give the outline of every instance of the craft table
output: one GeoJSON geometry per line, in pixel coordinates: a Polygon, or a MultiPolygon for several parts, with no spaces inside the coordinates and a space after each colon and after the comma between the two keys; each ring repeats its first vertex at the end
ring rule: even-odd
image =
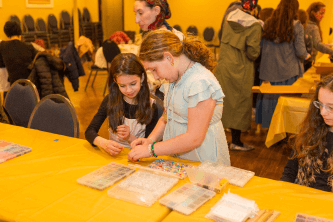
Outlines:
{"type": "MultiPolygon", "coordinates": [[[[0,221],[33,222],[39,222],[68,221],[72,222],[81,221],[97,222],[122,221],[210,221],[204,217],[215,203],[221,198],[223,194],[218,194],[195,212],[188,216],[182,215],[163,206],[157,202],[150,207],[145,207],[109,197],[107,193],[108,188],[103,191],[98,191],[76,183],[77,179],[111,162],[128,164],[127,159],[128,148],[124,150],[119,156],[113,157],[93,147],[86,140],[73,138],[26,128],[0,123],[0,139],[24,145],[32,148],[31,152],[7,161],[0,164],[0,221]]],[[[333,212],[331,208],[333,204],[333,194],[302,186],[258,177],[254,177],[242,188],[230,185],[225,190],[256,201],[260,209],[272,209],[282,212],[276,221],[292,221],[297,212],[333,219],[333,212]]],[[[170,192],[189,182],[188,177],[184,180],[179,180],[178,184],[169,191],[170,192]]],[[[171,157],[161,156],[163,158],[196,165],[200,163],[176,159],[171,157]]],[[[144,166],[150,164],[156,158],[151,158],[138,162],[144,166]]]]}
{"type": "MultiPolygon", "coordinates": [[[[172,211],[156,202],[152,207],[141,206],[109,197],[107,193],[108,188],[102,191],[95,190],[77,183],[77,179],[111,162],[116,162],[128,165],[127,154],[129,150],[125,149],[119,156],[113,157],[91,146],[86,140],[73,138],[26,128],[0,123],[0,139],[31,147],[31,152],[7,161],[0,164],[0,221],[37,222],[68,221],[72,222],[81,221],[97,222],[110,221],[160,221],[172,211]]],[[[173,189],[177,188],[184,184],[182,179],[173,189]]],[[[150,158],[144,165],[151,163],[156,158],[150,158]]],[[[176,159],[170,157],[163,158],[176,159]]],[[[191,161],[181,161],[189,163],[191,161]]]]}
{"type": "MultiPolygon", "coordinates": [[[[281,213],[275,221],[278,222],[293,222],[297,213],[303,213],[329,219],[333,219],[333,212],[330,207],[333,206],[333,193],[322,191],[290,183],[263,178],[254,176],[243,188],[230,185],[228,185],[225,192],[231,191],[230,192],[255,201],[259,208],[260,209],[270,209],[278,211],[281,213]]],[[[222,194],[218,194],[212,199],[199,208],[199,209],[190,215],[186,216],[173,210],[162,222],[174,222],[178,221],[185,222],[212,222],[213,220],[204,217],[222,196],[222,194]]]]}

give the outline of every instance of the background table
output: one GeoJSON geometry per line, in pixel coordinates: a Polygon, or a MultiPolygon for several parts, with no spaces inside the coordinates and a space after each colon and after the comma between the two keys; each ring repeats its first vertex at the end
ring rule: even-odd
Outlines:
{"type": "Polygon", "coordinates": [[[280,96],[277,105],[273,114],[270,126],[268,131],[267,136],[265,143],[266,146],[269,147],[286,137],[286,133],[290,133],[297,134],[299,131],[299,127],[306,115],[310,104],[311,98],[304,98],[292,96],[280,96]]]}
{"type": "MultiPolygon", "coordinates": [[[[211,221],[204,217],[215,203],[221,198],[223,194],[218,194],[188,217],[162,206],[157,202],[150,207],[141,206],[109,197],[106,189],[102,192],[78,184],[75,180],[111,162],[127,164],[127,148],[119,156],[113,157],[91,146],[87,141],[83,140],[0,123],[0,139],[31,147],[33,151],[21,156],[0,164],[0,221],[35,222],[69,221],[73,222],[78,221],[100,222],[113,221],[211,221]]],[[[230,185],[225,190],[256,201],[260,209],[273,209],[282,212],[277,221],[292,221],[297,212],[333,219],[333,212],[331,208],[333,204],[333,194],[299,185],[262,178],[254,177],[242,188],[230,185]]],[[[173,187],[170,192],[191,181],[187,178],[173,187]]],[[[198,163],[162,156],[162,158],[198,165],[198,163]]],[[[148,165],[156,158],[150,158],[139,162],[140,165],[148,165]]]]}

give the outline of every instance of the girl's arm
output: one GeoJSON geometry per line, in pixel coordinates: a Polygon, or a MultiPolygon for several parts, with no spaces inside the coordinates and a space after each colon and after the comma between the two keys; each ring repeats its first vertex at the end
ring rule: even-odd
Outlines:
{"type": "Polygon", "coordinates": [[[298,21],[295,23],[294,30],[294,35],[295,37],[294,42],[295,46],[296,54],[297,57],[303,60],[307,58],[308,54],[306,50],[306,46],[304,40],[304,30],[302,25],[300,21],[298,21]]]}
{"type": "Polygon", "coordinates": [[[287,163],[284,169],[284,171],[282,175],[281,180],[284,181],[294,183],[296,179],[298,172],[298,162],[297,158],[291,159],[294,153],[293,149],[291,153],[291,154],[287,163]]]}
{"type": "MultiPolygon", "coordinates": [[[[194,107],[188,109],[188,124],[186,133],[181,134],[175,137],[165,141],[154,144],[154,151],[156,155],[169,155],[189,151],[195,148],[200,146],[204,140],[215,108],[216,101],[211,98],[200,102],[194,107]]],[[[150,156],[147,143],[137,146],[133,149],[132,149],[128,155],[128,158],[132,160],[136,160],[141,158],[145,158],[150,156]]],[[[161,119],[148,139],[155,141],[158,135],[164,130],[165,124],[162,125],[161,119]]]]}

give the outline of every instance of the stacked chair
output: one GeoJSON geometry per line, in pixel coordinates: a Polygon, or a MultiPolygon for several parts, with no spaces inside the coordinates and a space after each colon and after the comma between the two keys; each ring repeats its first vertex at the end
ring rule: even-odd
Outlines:
{"type": "Polygon", "coordinates": [[[70,41],[74,42],[74,31],[73,26],[71,20],[71,18],[69,14],[66,10],[64,10],[61,12],[60,27],[63,30],[68,30],[68,31],[70,34],[70,41]]]}
{"type": "MultiPolygon", "coordinates": [[[[25,32],[22,32],[22,41],[27,42],[34,42],[36,39],[35,33],[30,32],[29,33],[26,29],[25,32]]],[[[13,16],[10,16],[10,21],[14,21],[18,23],[21,28],[22,26],[20,19],[15,15],[11,15],[13,16]]]]}
{"type": "Polygon", "coordinates": [[[198,30],[196,26],[192,25],[188,27],[186,31],[186,33],[187,35],[198,36],[198,30]]]}
{"type": "Polygon", "coordinates": [[[48,16],[48,29],[50,34],[58,34],[59,38],[59,46],[62,47],[70,42],[70,34],[69,30],[66,30],[58,29],[58,23],[56,18],[53,13],[48,16]]]}
{"type": "Polygon", "coordinates": [[[83,8],[83,15],[82,20],[83,20],[81,24],[82,24],[82,30],[85,26],[85,28],[92,32],[87,33],[87,32],[83,31],[82,34],[88,38],[90,38],[95,45],[98,43],[101,45],[103,41],[103,32],[102,23],[100,22],[91,22],[91,19],[90,14],[87,8],[83,8]],[[86,32],[88,35],[87,37],[86,32]]]}
{"type": "Polygon", "coordinates": [[[45,48],[51,48],[53,46],[60,45],[59,39],[59,35],[57,34],[50,34],[48,33],[47,32],[47,29],[45,22],[42,18],[38,18],[36,22],[36,27],[37,31],[42,31],[47,33],[48,34],[46,35],[46,39],[42,38],[45,42],[46,44],[47,42],[47,47],[45,48]]]}
{"type": "Polygon", "coordinates": [[[213,27],[207,27],[204,29],[203,36],[204,40],[207,42],[206,46],[214,49],[214,54],[216,59],[216,49],[219,48],[219,44],[217,45],[213,44],[213,42],[215,35],[215,31],[213,27]]]}
{"type": "MultiPolygon", "coordinates": [[[[46,30],[38,30],[37,32],[36,26],[34,20],[31,15],[27,14],[29,15],[25,15],[23,21],[23,30],[24,30],[28,33],[34,34],[36,39],[43,39],[47,44],[47,38],[48,34],[46,30]]],[[[49,46],[48,44],[47,46],[49,46]]]]}

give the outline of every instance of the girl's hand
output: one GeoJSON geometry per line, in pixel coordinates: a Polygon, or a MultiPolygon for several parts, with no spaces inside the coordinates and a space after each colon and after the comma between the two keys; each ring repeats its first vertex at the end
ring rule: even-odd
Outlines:
{"type": "Polygon", "coordinates": [[[132,149],[128,154],[128,160],[132,161],[136,161],[142,158],[146,158],[150,157],[150,154],[148,148],[148,144],[143,144],[145,145],[139,145],[132,149]]]}
{"type": "Polygon", "coordinates": [[[128,141],[130,137],[130,127],[126,125],[121,125],[117,127],[117,134],[119,138],[123,139],[128,141]]]}
{"type": "Polygon", "coordinates": [[[109,140],[99,136],[97,137],[96,137],[93,143],[93,144],[98,146],[105,150],[107,152],[111,155],[117,155],[122,151],[123,147],[118,143],[112,140],[109,140]]]}
{"type": "Polygon", "coordinates": [[[154,142],[150,139],[146,138],[139,138],[135,140],[131,143],[131,147],[133,150],[136,146],[143,145],[147,145],[148,147],[148,145],[153,143],[154,142]]]}
{"type": "Polygon", "coordinates": [[[117,155],[122,151],[123,147],[118,143],[112,140],[107,140],[102,148],[111,155],[113,155],[111,156],[117,155]]]}

